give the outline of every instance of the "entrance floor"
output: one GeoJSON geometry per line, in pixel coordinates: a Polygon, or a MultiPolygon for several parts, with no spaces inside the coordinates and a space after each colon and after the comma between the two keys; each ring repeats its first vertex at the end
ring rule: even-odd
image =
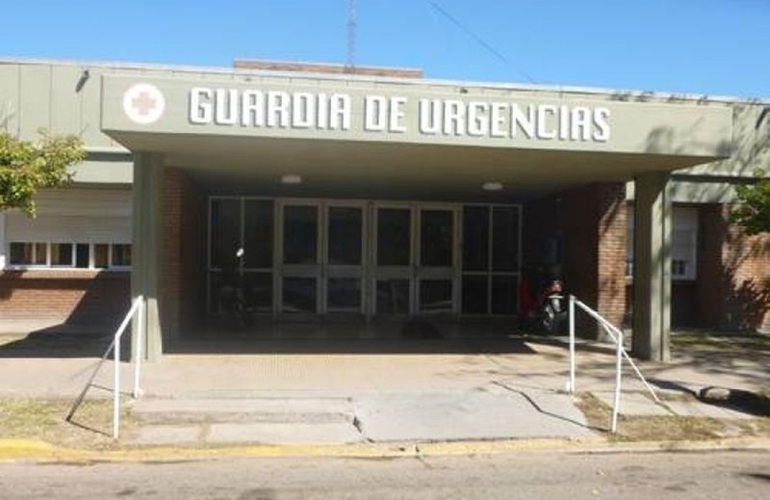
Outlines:
{"type": "Polygon", "coordinates": [[[362,320],[352,321],[310,320],[303,322],[276,322],[267,318],[257,320],[254,325],[246,326],[225,318],[210,319],[207,325],[189,331],[184,338],[167,341],[163,351],[172,354],[218,353],[244,354],[251,353],[344,353],[348,354],[367,353],[405,354],[410,353],[438,354],[442,353],[515,352],[529,349],[522,344],[510,342],[510,336],[517,334],[516,321],[512,319],[484,319],[460,321],[449,318],[437,318],[429,319],[424,317],[408,319],[366,323],[362,320]]]}

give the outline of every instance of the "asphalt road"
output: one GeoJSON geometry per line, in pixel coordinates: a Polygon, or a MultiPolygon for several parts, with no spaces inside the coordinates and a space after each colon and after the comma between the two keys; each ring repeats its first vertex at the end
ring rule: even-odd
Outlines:
{"type": "Polygon", "coordinates": [[[529,452],[505,455],[390,459],[233,459],[189,462],[70,465],[0,464],[0,499],[13,499],[209,499],[272,500],[305,499],[488,499],[545,499],[562,498],[571,500],[603,498],[624,499],[766,499],[770,490],[770,452],[639,453],[635,454],[577,454],[529,452]]]}

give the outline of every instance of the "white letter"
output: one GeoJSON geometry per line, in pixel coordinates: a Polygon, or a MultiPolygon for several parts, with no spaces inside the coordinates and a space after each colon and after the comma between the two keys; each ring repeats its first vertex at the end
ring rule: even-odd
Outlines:
{"type": "Polygon", "coordinates": [[[238,120],[237,111],[238,113],[238,91],[234,89],[227,90],[219,88],[221,89],[216,89],[215,104],[215,123],[222,125],[235,125],[238,120]]]}
{"type": "Polygon", "coordinates": [[[241,106],[242,104],[241,117],[241,124],[244,126],[256,126],[260,127],[264,126],[264,96],[263,92],[254,90],[247,90],[242,93],[241,106]]]}
{"type": "Polygon", "coordinates": [[[313,95],[308,93],[297,93],[293,95],[292,104],[292,128],[309,128],[313,126],[314,116],[313,95]]]}
{"type": "Polygon", "coordinates": [[[586,107],[576,107],[572,109],[571,118],[571,140],[577,140],[588,141],[591,137],[591,111],[586,107]]]}
{"type": "Polygon", "coordinates": [[[387,115],[387,109],[386,98],[381,96],[365,96],[364,117],[364,129],[368,131],[383,131],[386,129],[387,115]]]}
{"type": "Polygon", "coordinates": [[[488,134],[489,130],[489,118],[487,114],[489,106],[488,104],[480,102],[470,102],[468,106],[468,134],[472,136],[484,136],[488,134]]]}
{"type": "Polygon", "coordinates": [[[559,121],[559,138],[562,140],[566,140],[570,139],[570,112],[568,106],[560,106],[559,121]]]}
{"type": "Polygon", "coordinates": [[[316,111],[317,115],[317,129],[324,129],[328,128],[329,117],[329,102],[326,93],[321,93],[317,95],[317,107],[316,111]]]}
{"type": "Polygon", "coordinates": [[[449,100],[444,102],[444,119],[443,130],[445,135],[464,135],[464,117],[465,111],[463,102],[456,100],[449,100]]]}
{"type": "Polygon", "coordinates": [[[593,140],[600,142],[607,142],[610,138],[610,131],[611,131],[609,122],[610,114],[610,110],[607,108],[596,108],[593,112],[593,122],[597,130],[593,134],[593,140]]]}
{"type": "Polygon", "coordinates": [[[546,128],[549,126],[546,122],[548,115],[556,115],[557,111],[557,106],[553,105],[539,105],[537,112],[538,121],[537,126],[537,137],[540,139],[552,139],[556,138],[556,131],[554,127],[546,128]]]}
{"type": "Polygon", "coordinates": [[[350,130],[351,112],[351,101],[349,95],[343,94],[332,94],[330,102],[330,113],[331,117],[330,122],[330,128],[333,129],[350,130]]]}
{"type": "Polygon", "coordinates": [[[406,127],[403,121],[405,116],[404,107],[407,101],[407,99],[403,97],[394,97],[390,99],[389,118],[389,131],[394,132],[406,132],[406,127]]]}
{"type": "Polygon", "coordinates": [[[289,124],[289,96],[286,92],[280,91],[269,91],[267,95],[267,127],[277,127],[286,128],[289,124]]]}
{"type": "Polygon", "coordinates": [[[497,102],[491,104],[491,137],[508,137],[505,130],[506,118],[505,113],[508,109],[508,104],[497,102]]]}
{"type": "Polygon", "coordinates": [[[429,134],[433,135],[438,134],[441,120],[441,114],[442,108],[440,100],[436,100],[420,99],[419,104],[419,129],[422,134],[429,134]]]}
{"type": "Polygon", "coordinates": [[[201,88],[198,87],[191,89],[189,96],[189,121],[194,124],[207,124],[211,122],[212,118],[212,106],[210,102],[212,94],[211,90],[207,88],[201,88]],[[204,100],[207,102],[202,102],[204,100]]]}
{"type": "Polygon", "coordinates": [[[535,134],[535,125],[536,123],[534,109],[533,105],[527,105],[527,112],[526,116],[518,104],[512,104],[511,107],[512,112],[511,121],[511,133],[512,137],[516,137],[519,129],[530,139],[534,138],[535,134]]]}

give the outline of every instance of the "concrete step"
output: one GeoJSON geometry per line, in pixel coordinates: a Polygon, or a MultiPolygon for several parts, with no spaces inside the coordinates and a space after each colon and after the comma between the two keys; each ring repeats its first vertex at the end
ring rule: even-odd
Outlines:
{"type": "Polygon", "coordinates": [[[143,424],[186,423],[271,423],[294,424],[352,424],[354,420],[354,409],[351,401],[346,398],[285,398],[218,398],[140,399],[133,405],[133,413],[143,424]]]}

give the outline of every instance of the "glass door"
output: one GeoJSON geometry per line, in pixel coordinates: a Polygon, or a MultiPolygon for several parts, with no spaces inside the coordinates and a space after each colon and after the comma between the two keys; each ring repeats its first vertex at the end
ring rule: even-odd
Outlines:
{"type": "Polygon", "coordinates": [[[273,313],[274,282],[273,271],[274,249],[274,201],[269,199],[258,199],[246,198],[243,203],[243,276],[249,288],[254,309],[258,313],[273,313]]]}
{"type": "Polygon", "coordinates": [[[321,265],[320,254],[320,208],[318,203],[299,201],[284,201],[281,205],[281,242],[279,254],[281,259],[280,300],[280,312],[289,315],[314,315],[320,312],[321,265]]]}
{"type": "Polygon", "coordinates": [[[365,243],[365,205],[361,203],[348,203],[336,202],[328,204],[325,208],[325,240],[323,260],[323,311],[327,313],[351,313],[360,314],[364,312],[363,262],[366,254],[365,243]]]}
{"type": "Polygon", "coordinates": [[[414,313],[414,264],[414,211],[409,205],[376,205],[374,217],[375,225],[373,297],[373,305],[374,313],[379,316],[407,316],[414,313]]]}
{"type": "Polygon", "coordinates": [[[417,291],[417,313],[422,314],[430,314],[443,313],[452,314],[457,312],[456,261],[458,243],[457,238],[457,208],[443,206],[421,206],[418,211],[419,234],[418,247],[418,258],[416,267],[417,291]]]}
{"type": "Polygon", "coordinates": [[[242,269],[236,253],[242,246],[241,224],[242,216],[242,200],[238,198],[211,198],[209,202],[209,213],[208,270],[207,277],[208,281],[207,292],[208,313],[216,315],[222,313],[221,292],[224,286],[232,282],[234,277],[241,273],[242,269]]]}

